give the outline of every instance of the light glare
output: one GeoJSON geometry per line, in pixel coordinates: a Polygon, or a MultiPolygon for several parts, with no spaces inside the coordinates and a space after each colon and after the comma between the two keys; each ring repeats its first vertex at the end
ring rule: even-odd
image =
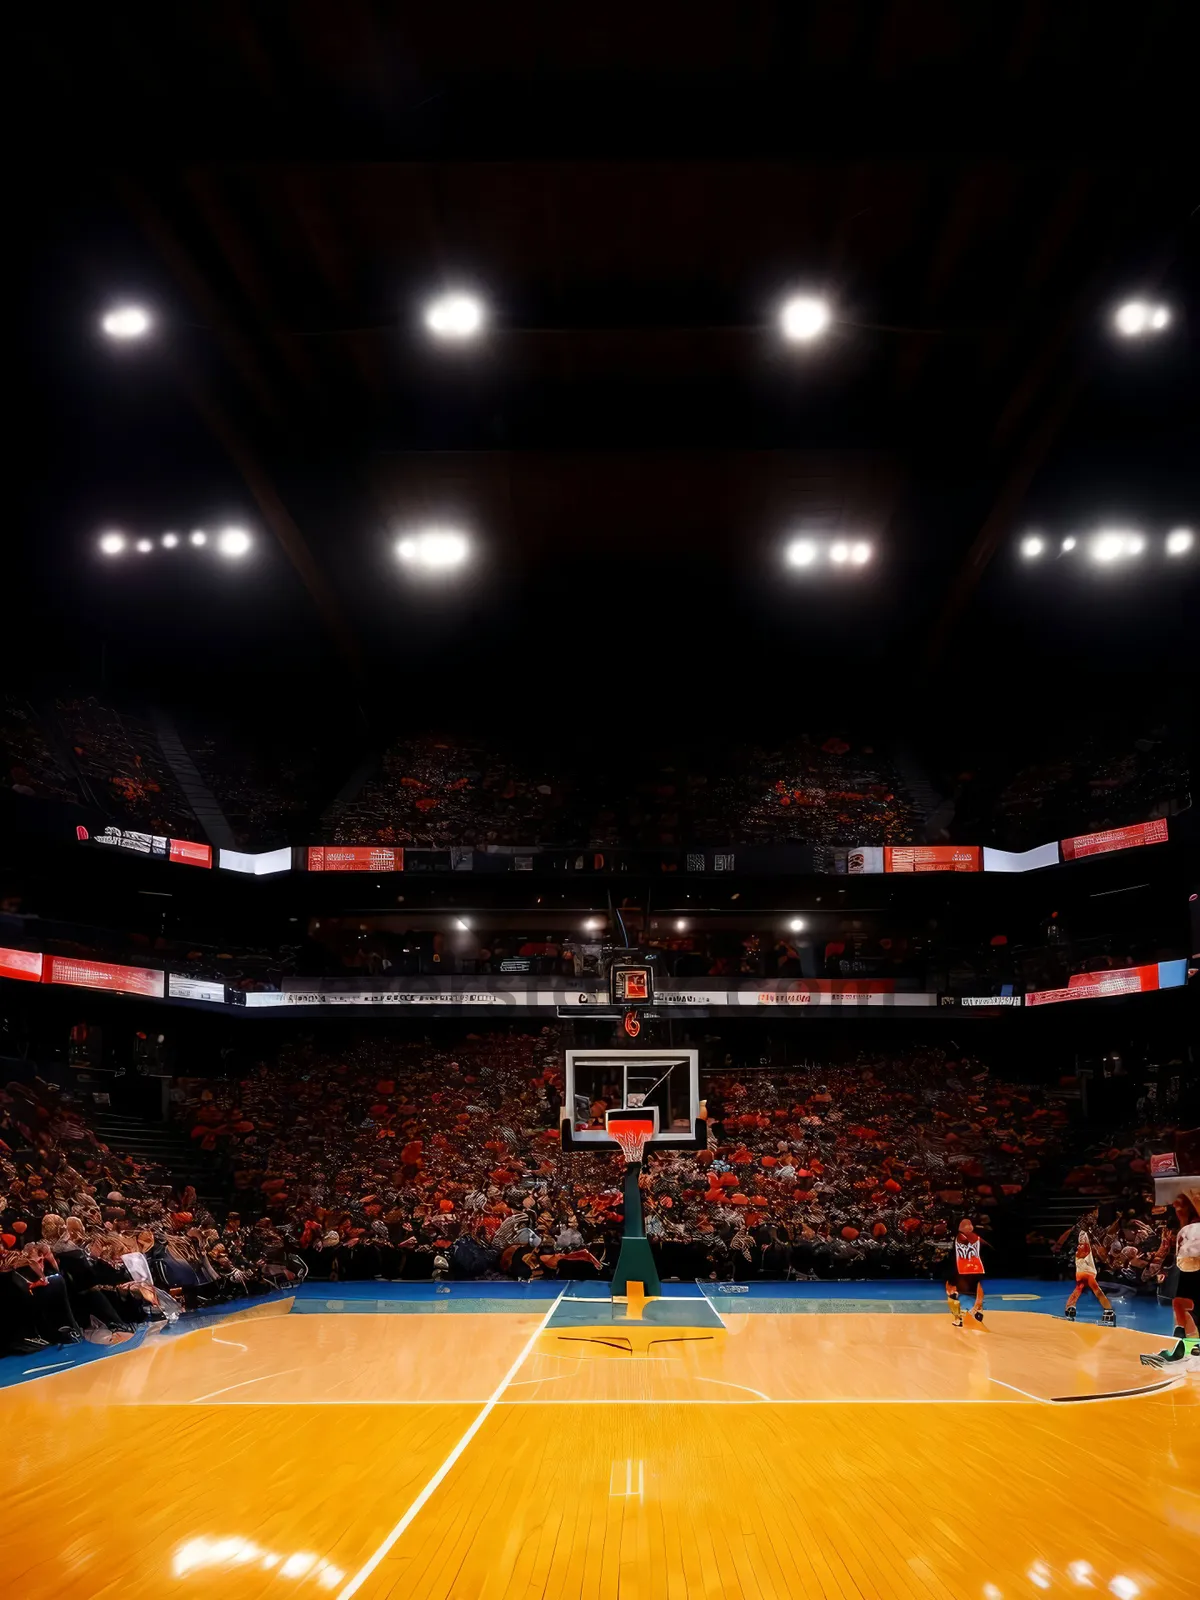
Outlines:
{"type": "Polygon", "coordinates": [[[830,547],[830,560],[835,564],[845,564],[850,558],[850,547],[844,542],[839,541],[830,547]]]}
{"type": "Polygon", "coordinates": [[[153,548],[153,544],[151,540],[147,538],[142,538],[137,541],[136,548],[139,553],[150,553],[153,548]]]}
{"type": "Polygon", "coordinates": [[[251,546],[250,536],[246,531],[239,528],[226,528],[219,534],[217,543],[220,553],[225,556],[238,558],[248,553],[251,546]]]}
{"type": "Polygon", "coordinates": [[[1152,305],[1140,300],[1130,300],[1118,307],[1113,316],[1114,325],[1118,333],[1127,338],[1141,337],[1149,332],[1160,332],[1170,324],[1170,312],[1168,307],[1161,305],[1152,305]]]}
{"type": "Polygon", "coordinates": [[[436,337],[446,340],[468,340],[478,335],[482,330],[485,318],[483,303],[478,298],[465,292],[456,291],[445,294],[430,302],[425,311],[425,326],[436,337]]]}
{"type": "Polygon", "coordinates": [[[1184,554],[1192,548],[1194,541],[1194,536],[1191,530],[1186,528],[1171,530],[1166,539],[1166,551],[1168,555],[1174,556],[1184,554]]]}
{"type": "Polygon", "coordinates": [[[868,544],[860,542],[853,545],[850,554],[851,561],[857,565],[863,565],[871,558],[871,548],[868,544]]]}
{"type": "Polygon", "coordinates": [[[799,932],[804,930],[806,925],[804,919],[800,918],[794,918],[789,921],[788,928],[793,932],[799,932]]]}
{"type": "Polygon", "coordinates": [[[457,567],[466,560],[469,552],[468,541],[462,533],[452,529],[431,529],[402,539],[396,545],[397,554],[402,561],[429,570],[444,570],[457,567]]]}
{"type": "Polygon", "coordinates": [[[792,542],[787,549],[787,564],[797,567],[804,567],[812,565],[816,558],[816,546],[811,540],[801,539],[792,542]]]}
{"type": "Polygon", "coordinates": [[[1089,1587],[1093,1586],[1092,1581],[1095,1576],[1095,1571],[1087,1561],[1077,1560],[1068,1564],[1067,1571],[1072,1580],[1080,1586],[1089,1587]]]}
{"type": "Polygon", "coordinates": [[[1070,552],[1076,548],[1077,541],[1074,536],[1068,536],[1062,542],[1062,547],[1063,552],[1070,552]]]}
{"type": "Polygon", "coordinates": [[[1044,552],[1045,546],[1044,540],[1040,536],[1032,535],[1023,540],[1020,547],[1021,555],[1027,559],[1034,559],[1038,557],[1044,552]]]}
{"type": "Polygon", "coordinates": [[[1141,1591],[1137,1583],[1123,1575],[1115,1575],[1109,1585],[1110,1592],[1121,1600],[1135,1600],[1141,1591]]]}
{"type": "Polygon", "coordinates": [[[785,338],[791,342],[810,342],[825,332],[831,322],[831,312],[827,302],[815,296],[798,295],[790,298],[784,303],[780,315],[781,330],[785,338]]]}
{"type": "Polygon", "coordinates": [[[1107,564],[1119,559],[1126,549],[1126,536],[1119,532],[1106,532],[1098,535],[1094,540],[1092,546],[1092,555],[1096,561],[1107,564]]]}
{"type": "Polygon", "coordinates": [[[204,546],[207,541],[207,534],[202,530],[197,529],[190,532],[189,539],[190,544],[197,547],[204,546]]]}
{"type": "Polygon", "coordinates": [[[111,309],[103,318],[101,326],[107,336],[115,340],[129,340],[138,339],[148,333],[152,325],[152,320],[149,314],[144,308],[134,305],[127,305],[111,309]]]}
{"type": "Polygon", "coordinates": [[[104,533],[99,540],[99,548],[106,556],[114,556],[119,554],[126,548],[126,540],[123,534],[115,530],[104,533]]]}
{"type": "Polygon", "coordinates": [[[164,548],[173,549],[177,547],[179,543],[179,538],[177,534],[173,532],[169,532],[164,534],[161,541],[164,548]]]}

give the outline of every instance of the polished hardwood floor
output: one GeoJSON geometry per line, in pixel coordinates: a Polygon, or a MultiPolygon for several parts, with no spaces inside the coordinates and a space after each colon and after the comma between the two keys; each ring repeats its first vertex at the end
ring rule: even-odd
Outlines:
{"type": "Polygon", "coordinates": [[[1137,1359],[1161,1339],[1025,1313],[996,1312],[982,1330],[926,1315],[736,1315],[702,1338],[611,1340],[612,1327],[544,1326],[536,1311],[482,1316],[437,1314],[244,1316],[0,1392],[0,1591],[19,1600],[153,1597],[393,1596],[393,1600],[760,1600],[1008,1599],[1049,1594],[1180,1600],[1200,1590],[1200,1377],[1172,1383],[1137,1359]]]}

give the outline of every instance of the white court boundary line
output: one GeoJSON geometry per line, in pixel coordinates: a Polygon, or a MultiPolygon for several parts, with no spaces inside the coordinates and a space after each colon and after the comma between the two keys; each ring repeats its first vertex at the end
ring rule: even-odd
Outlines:
{"type": "Polygon", "coordinates": [[[374,1552],[339,1591],[336,1600],[349,1600],[388,1554],[443,1481],[478,1432],[525,1361],[565,1295],[565,1286],[548,1308],[492,1394],[437,1470],[374,1552]]]}
{"type": "Polygon", "coordinates": [[[221,1395],[252,1384],[291,1374],[304,1369],[298,1367],[260,1375],[236,1382],[232,1384],[182,1403],[197,1405],[202,1404],[221,1395]]]}

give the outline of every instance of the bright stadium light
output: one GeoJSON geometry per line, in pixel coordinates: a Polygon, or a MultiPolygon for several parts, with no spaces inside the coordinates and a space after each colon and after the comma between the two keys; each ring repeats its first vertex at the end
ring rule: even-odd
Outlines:
{"type": "Polygon", "coordinates": [[[1194,537],[1192,530],[1185,528],[1177,528],[1168,533],[1165,543],[1166,553],[1172,556],[1184,555],[1193,547],[1194,537]]]}
{"type": "Polygon", "coordinates": [[[251,547],[250,535],[243,529],[231,527],[222,530],[217,539],[217,548],[223,556],[234,558],[239,558],[248,553],[251,547]]]}
{"type": "Polygon", "coordinates": [[[162,537],[161,543],[164,548],[173,549],[177,547],[179,543],[179,536],[173,532],[167,532],[162,537]]]}
{"type": "Polygon", "coordinates": [[[1076,548],[1077,542],[1075,536],[1068,536],[1062,540],[1061,548],[1064,553],[1068,553],[1076,548]]]}
{"type": "Polygon", "coordinates": [[[843,565],[850,560],[851,553],[849,545],[841,540],[831,546],[829,554],[831,562],[838,565],[843,565]]]}
{"type": "Polygon", "coordinates": [[[789,930],[793,932],[799,932],[804,930],[806,926],[805,920],[801,918],[792,918],[788,924],[789,930]]]}
{"type": "Polygon", "coordinates": [[[815,543],[808,539],[798,539],[791,542],[786,548],[786,562],[793,567],[809,567],[816,561],[817,551],[815,543]]]}
{"type": "Polygon", "coordinates": [[[852,545],[850,552],[850,561],[856,565],[865,565],[871,557],[871,546],[863,541],[852,545]]]}
{"type": "Polygon", "coordinates": [[[111,339],[118,341],[136,340],[146,335],[152,327],[152,319],[148,311],[139,306],[130,304],[113,308],[102,317],[101,325],[103,332],[111,339]]]}
{"type": "Polygon", "coordinates": [[[1045,541],[1039,535],[1031,535],[1022,540],[1019,551],[1024,559],[1035,559],[1041,556],[1045,548],[1045,541]]]}
{"type": "Polygon", "coordinates": [[[142,538],[137,541],[136,548],[139,553],[150,553],[153,549],[153,542],[147,538],[142,538]]]}
{"type": "Polygon", "coordinates": [[[462,565],[468,557],[469,547],[465,534],[451,528],[431,528],[402,538],[396,545],[397,555],[404,563],[426,571],[449,570],[462,565]]]}
{"type": "Polygon", "coordinates": [[[1121,531],[1110,530],[1099,533],[1092,541],[1091,552],[1093,559],[1103,564],[1109,564],[1118,560],[1126,553],[1128,535],[1121,531]]]}
{"type": "Polygon", "coordinates": [[[804,295],[797,295],[789,298],[782,306],[779,318],[782,335],[790,342],[810,342],[821,336],[827,329],[831,321],[831,312],[828,303],[819,297],[804,295]]]}
{"type": "Polygon", "coordinates": [[[687,930],[687,923],[685,919],[677,919],[675,925],[676,931],[682,932],[687,930]]]}
{"type": "Polygon", "coordinates": [[[448,341],[469,341],[482,332],[486,318],[483,302],[474,295],[460,291],[452,291],[439,296],[427,305],[424,315],[425,327],[437,338],[448,341]]]}
{"type": "Polygon", "coordinates": [[[1124,553],[1128,555],[1139,555],[1145,550],[1145,540],[1142,535],[1134,533],[1125,536],[1124,553]]]}
{"type": "Polygon", "coordinates": [[[1113,324],[1117,332],[1124,338],[1136,338],[1163,331],[1170,324],[1171,315],[1168,307],[1134,299],[1121,304],[1113,314],[1113,324]]]}
{"type": "Polygon", "coordinates": [[[455,919],[455,925],[458,930],[463,931],[470,931],[471,925],[469,921],[465,918],[460,917],[455,919]]]}
{"type": "Polygon", "coordinates": [[[109,557],[121,554],[126,547],[126,537],[118,531],[113,530],[104,533],[99,540],[99,547],[102,553],[109,557]]]}
{"type": "Polygon", "coordinates": [[[603,919],[595,918],[588,918],[584,924],[584,931],[589,932],[597,932],[601,930],[603,926],[603,919]]]}
{"type": "Polygon", "coordinates": [[[199,547],[204,546],[207,542],[207,535],[203,530],[195,529],[189,535],[189,542],[192,546],[199,547]]]}

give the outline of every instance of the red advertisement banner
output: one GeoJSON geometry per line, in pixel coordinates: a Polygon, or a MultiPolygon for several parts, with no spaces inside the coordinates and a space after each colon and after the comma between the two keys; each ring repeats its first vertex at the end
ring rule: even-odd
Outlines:
{"type": "Polygon", "coordinates": [[[28,981],[40,981],[42,976],[43,956],[40,952],[32,952],[0,947],[0,977],[4,977],[28,981]]]}
{"type": "Polygon", "coordinates": [[[213,863],[212,847],[207,844],[171,838],[169,842],[169,860],[179,864],[189,864],[211,869],[213,863]]]}
{"type": "Polygon", "coordinates": [[[1024,1002],[1027,1006],[1158,990],[1159,986],[1159,971],[1157,962],[1133,968],[1073,974],[1067,988],[1026,993],[1024,1002]]]}
{"type": "Polygon", "coordinates": [[[307,870],[312,871],[350,871],[395,872],[402,871],[404,866],[404,849],[399,847],[351,846],[312,846],[307,851],[307,870]]]}
{"type": "Polygon", "coordinates": [[[916,845],[908,846],[885,847],[885,873],[951,872],[976,872],[982,870],[982,849],[977,846],[955,845],[916,845]]]}
{"type": "Polygon", "coordinates": [[[165,987],[165,973],[159,970],[105,963],[66,957],[52,957],[44,964],[42,981],[162,999],[165,987]]]}
{"type": "Polygon", "coordinates": [[[1168,827],[1166,819],[1154,820],[1106,830],[1060,841],[1064,859],[1071,860],[1147,845],[1168,842],[1168,827]]]}

